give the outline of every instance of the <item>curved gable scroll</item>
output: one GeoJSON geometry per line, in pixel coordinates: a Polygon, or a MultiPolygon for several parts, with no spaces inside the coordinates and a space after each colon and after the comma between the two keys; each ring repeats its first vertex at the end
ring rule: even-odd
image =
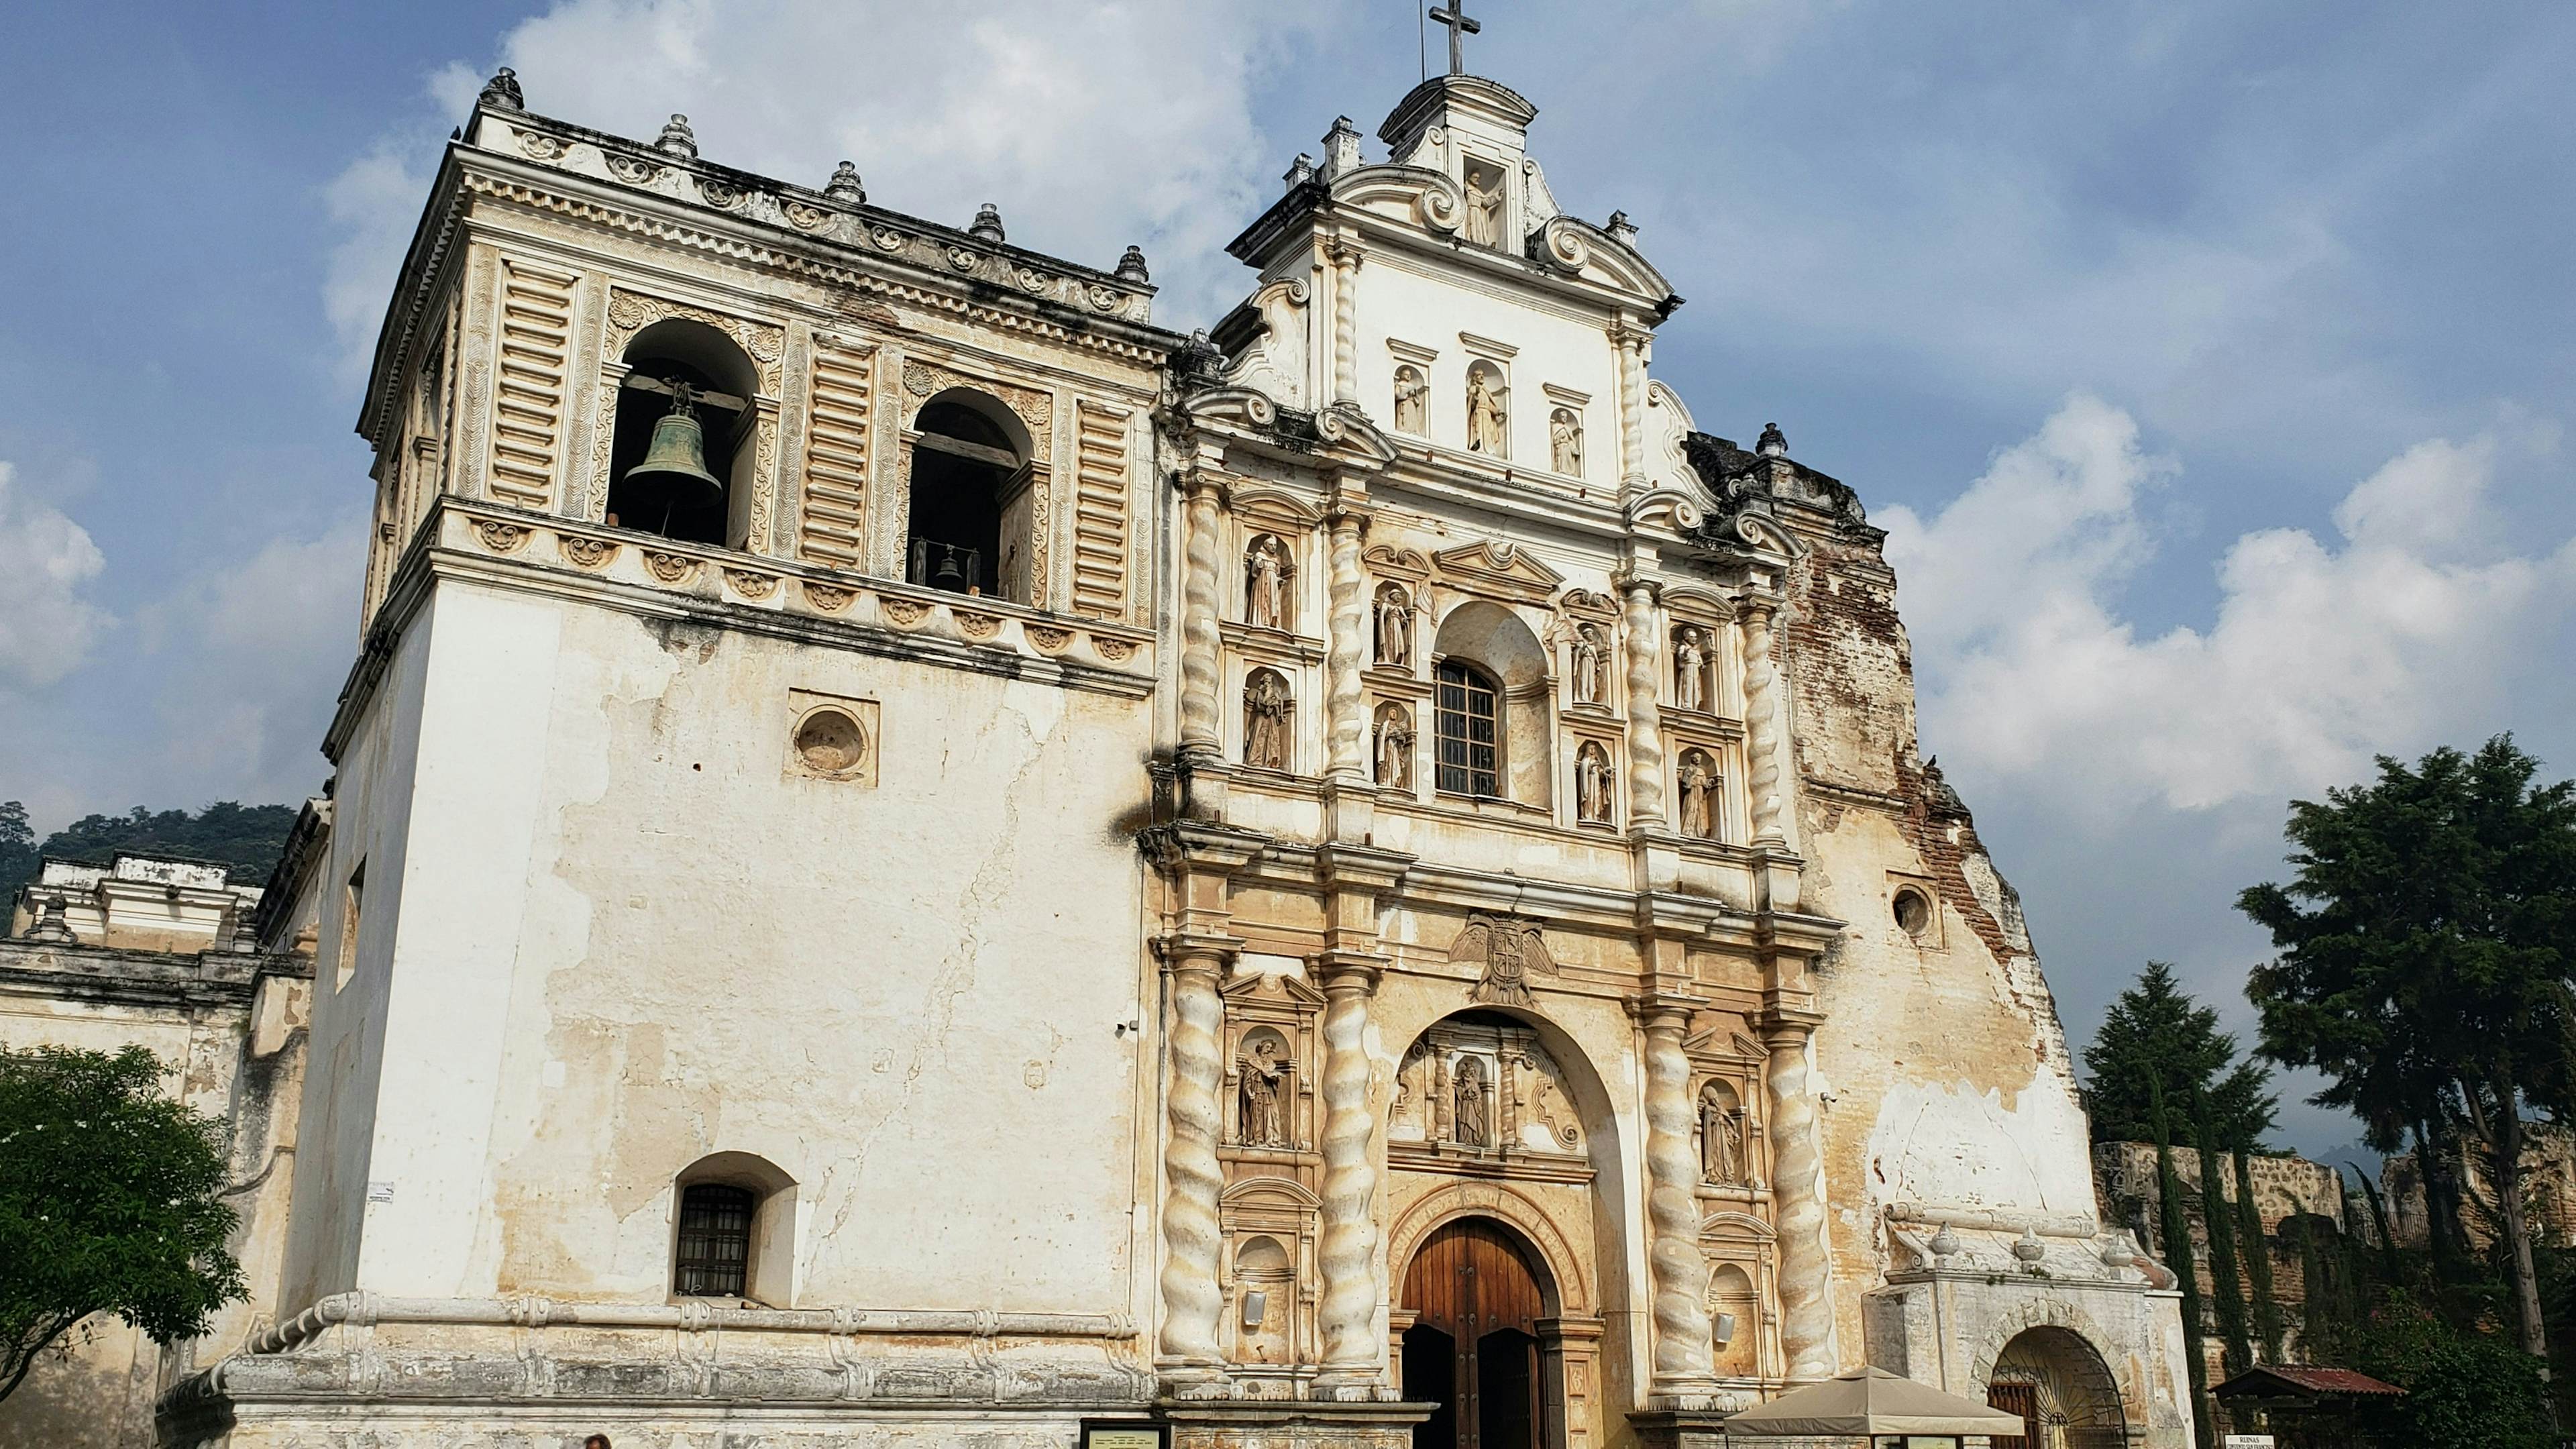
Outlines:
{"type": "Polygon", "coordinates": [[[1665,277],[1640,254],[1596,225],[1562,214],[1549,219],[1531,234],[1528,245],[1530,259],[1548,268],[1585,277],[1659,303],[1675,296],[1665,277]]]}
{"type": "Polygon", "coordinates": [[[1363,208],[1394,220],[1404,221],[1445,236],[1456,233],[1464,217],[1464,196],[1457,183],[1439,170],[1406,165],[1382,164],[1355,168],[1334,178],[1328,194],[1335,201],[1363,208]]]}

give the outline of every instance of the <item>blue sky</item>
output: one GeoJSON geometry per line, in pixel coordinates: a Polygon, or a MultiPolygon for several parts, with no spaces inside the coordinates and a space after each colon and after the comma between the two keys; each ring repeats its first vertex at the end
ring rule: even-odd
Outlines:
{"type": "MultiPolygon", "coordinates": [[[[2576,769],[2569,620],[2576,615],[2576,509],[2564,432],[2576,403],[2574,8],[2553,4],[1981,3],[1469,0],[1487,25],[1469,60],[1542,107],[1532,142],[1562,203],[1593,218],[1624,207],[1688,303],[1662,332],[1654,365],[1710,430],[1743,440],[1777,419],[1800,459],[1852,482],[1890,537],[1923,683],[1923,729],[2024,899],[2069,1025],[2080,1038],[2143,959],[2162,956],[2246,1027],[2236,985],[2265,945],[2229,908],[2238,886],[2278,873],[2282,802],[2360,776],[2370,756],[2513,731],[2560,774],[2576,769]]],[[[554,5],[45,7],[15,18],[0,77],[16,101],[0,250],[0,799],[23,798],[46,827],[88,810],[302,797],[321,781],[316,742],[352,653],[367,455],[350,431],[365,350],[440,142],[491,65],[515,64],[537,111],[636,135],[685,110],[709,158],[816,182],[848,156],[880,203],[958,222],[997,201],[1016,241],[1104,265],[1141,241],[1165,287],[1162,321],[1204,326],[1239,285],[1220,248],[1340,112],[1372,131],[1417,72],[1409,3],[709,3],[567,0],[554,5]]],[[[2350,1124],[2294,1105],[2284,1135],[2315,1150],[2348,1140],[2350,1124]]]]}

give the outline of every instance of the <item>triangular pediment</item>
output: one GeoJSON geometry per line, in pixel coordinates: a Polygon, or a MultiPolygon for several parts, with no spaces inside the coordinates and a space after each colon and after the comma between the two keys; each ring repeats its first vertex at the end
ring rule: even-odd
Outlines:
{"type": "Polygon", "coordinates": [[[1473,587],[1541,601],[1551,598],[1564,582],[1564,577],[1515,543],[1481,540],[1476,543],[1436,553],[1433,561],[1443,576],[1473,587]]]}

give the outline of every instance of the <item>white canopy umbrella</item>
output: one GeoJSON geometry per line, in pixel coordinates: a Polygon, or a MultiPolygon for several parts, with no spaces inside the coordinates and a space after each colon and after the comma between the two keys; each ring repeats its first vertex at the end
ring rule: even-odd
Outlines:
{"type": "Polygon", "coordinates": [[[1863,1367],[1790,1392],[1765,1404],[1729,1416],[1724,1422],[1729,1437],[1946,1436],[2020,1436],[2026,1431],[2023,1418],[1874,1367],[1863,1367]]]}

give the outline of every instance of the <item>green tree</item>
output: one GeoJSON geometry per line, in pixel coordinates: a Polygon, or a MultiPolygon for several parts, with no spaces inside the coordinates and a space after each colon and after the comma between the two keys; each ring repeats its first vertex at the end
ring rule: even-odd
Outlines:
{"type": "Polygon", "coordinates": [[[15,801],[0,802],[0,912],[5,912],[14,900],[17,889],[35,877],[39,868],[40,854],[23,802],[15,801]]]}
{"type": "Polygon", "coordinates": [[[2350,1367],[2408,1390],[2404,1398],[2361,1411],[2371,1422],[2355,1426],[2377,1432],[2377,1442],[2409,1445],[2476,1446],[2480,1449],[2551,1449],[2557,1441],[2539,1361],[2497,1337],[2458,1329],[2396,1289],[2341,1334],[2340,1350],[2350,1367]]]}
{"type": "Polygon", "coordinates": [[[2287,829],[2294,880],[2248,888],[2239,909],[2270,931],[2280,956],[2252,972],[2247,991],[2261,1018],[2263,1054],[2283,1064],[2318,1068],[2330,1081],[2314,1101],[2355,1111],[2384,1151],[2412,1126],[2454,1122],[2487,1158],[2522,1346],[2545,1359],[2547,1348],[2520,1163],[2529,1115],[2564,1116],[2576,1097],[2576,995],[2576,783],[2534,786],[2539,764],[2500,735],[2471,756],[2449,748],[2432,751],[2414,768],[2382,756],[2374,784],[2330,791],[2325,803],[2294,801],[2287,829]]]}
{"type": "Polygon", "coordinates": [[[2159,1235],[2165,1260],[2177,1277],[2186,1349],[2186,1370],[2197,1444],[2215,1444],[2215,1414],[2206,1374],[2206,1356],[2202,1348],[2205,1322],[2191,1239],[2182,1202],[2182,1191],[2173,1158],[2173,1123],[2176,1115],[2168,1110],[2161,1083],[2153,1077],[2148,1078],[2150,1131],[2156,1150],[2158,1177],[2159,1235]]]}
{"type": "Polygon", "coordinates": [[[138,806],[123,815],[91,814],[46,837],[41,852],[53,856],[102,861],[118,850],[164,853],[227,865],[239,879],[256,884],[274,869],[297,817],[296,808],[285,805],[244,806],[236,801],[216,802],[195,813],[177,809],[153,812],[138,806]]]}
{"type": "Polygon", "coordinates": [[[2200,1005],[2178,984],[2168,963],[2149,961],[2134,985],[2117,997],[2083,1054],[2087,1079],[2083,1095],[2096,1141],[2153,1141],[2156,1133],[2154,1099],[2160,1091],[2176,1111],[2168,1124],[2175,1146],[2199,1147],[2198,1114],[2181,1110],[2197,1096],[2207,1097],[2210,1119],[2225,1147],[2240,1139],[2255,1148],[2271,1126],[2279,1099],[2268,1091],[2269,1073],[2253,1061],[2238,1062],[2236,1038],[2219,1030],[2216,1010],[2200,1005]]]}
{"type": "Polygon", "coordinates": [[[115,1054],[47,1047],[21,1052],[0,1048],[0,1400],[16,1390],[45,1348],[93,1314],[113,1313],[163,1345],[204,1333],[215,1310],[244,1296],[242,1269],[224,1246],[238,1216],[220,1197],[228,1173],[220,1126],[161,1092],[162,1065],[147,1049],[132,1045],[115,1054]]]}

